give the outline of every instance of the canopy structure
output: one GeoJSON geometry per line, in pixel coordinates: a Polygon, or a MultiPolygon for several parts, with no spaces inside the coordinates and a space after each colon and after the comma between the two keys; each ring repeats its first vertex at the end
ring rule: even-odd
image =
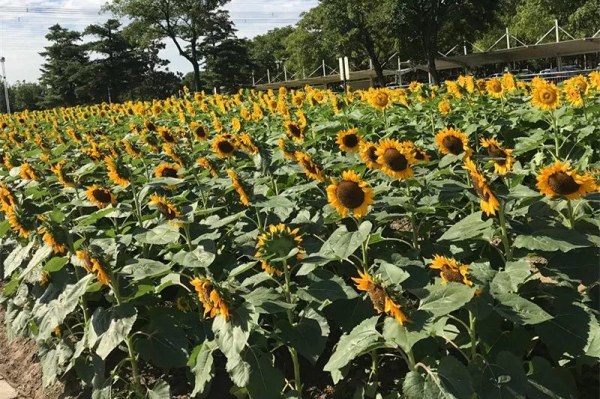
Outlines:
{"type": "Polygon", "coordinates": [[[436,59],[436,66],[438,70],[442,70],[458,68],[469,68],[489,64],[506,63],[541,58],[549,58],[592,53],[600,52],[600,37],[595,38],[587,38],[571,40],[542,44],[526,45],[513,48],[482,52],[473,53],[462,55],[445,57],[436,59]]]}
{"type": "MultiPolygon", "coordinates": [[[[313,86],[325,86],[329,84],[337,82],[341,84],[340,75],[338,73],[322,76],[317,76],[304,79],[288,80],[261,84],[257,84],[255,87],[259,90],[276,89],[280,87],[292,88],[295,87],[302,87],[307,84],[313,86]]],[[[369,80],[377,78],[376,72],[373,70],[350,71],[350,78],[348,82],[369,80]]],[[[383,76],[390,76],[397,75],[399,71],[393,70],[383,70],[383,76]]]]}

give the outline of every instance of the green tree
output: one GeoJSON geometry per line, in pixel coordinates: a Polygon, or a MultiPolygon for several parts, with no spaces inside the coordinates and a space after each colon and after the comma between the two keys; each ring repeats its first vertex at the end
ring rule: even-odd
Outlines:
{"type": "Polygon", "coordinates": [[[81,36],[79,32],[71,31],[56,24],[50,28],[46,38],[51,44],[40,54],[46,59],[41,68],[42,73],[40,81],[46,90],[44,99],[41,104],[45,107],[50,108],[60,106],[71,106],[81,103],[86,103],[90,101],[88,86],[90,80],[89,60],[85,46],[80,44],[81,36]]]}
{"type": "Polygon", "coordinates": [[[289,26],[273,29],[264,34],[254,37],[250,43],[250,48],[249,52],[253,62],[255,63],[257,71],[264,74],[267,69],[274,71],[280,67],[279,62],[284,61],[290,58],[290,53],[287,48],[287,40],[295,31],[294,27],[289,26]]]}
{"type": "Polygon", "coordinates": [[[206,50],[207,56],[206,70],[202,75],[206,83],[207,87],[223,87],[228,91],[234,91],[238,88],[250,84],[250,79],[253,68],[253,64],[249,53],[250,43],[247,39],[226,39],[213,48],[206,50]]]}
{"type": "Polygon", "coordinates": [[[474,40],[479,32],[486,28],[494,11],[498,4],[498,0],[394,0],[394,19],[396,23],[397,37],[401,41],[403,54],[410,54],[415,60],[426,62],[434,83],[439,84],[439,78],[435,63],[441,45],[455,45],[466,40],[470,41],[474,40]]]}
{"type": "Polygon", "coordinates": [[[117,14],[131,19],[133,28],[137,29],[140,35],[147,35],[154,38],[170,38],[178,50],[179,54],[191,63],[194,73],[194,79],[196,90],[200,90],[200,64],[203,57],[202,49],[208,46],[215,46],[217,38],[225,39],[230,36],[233,31],[228,12],[220,8],[230,0],[114,0],[106,9],[117,14]]]}

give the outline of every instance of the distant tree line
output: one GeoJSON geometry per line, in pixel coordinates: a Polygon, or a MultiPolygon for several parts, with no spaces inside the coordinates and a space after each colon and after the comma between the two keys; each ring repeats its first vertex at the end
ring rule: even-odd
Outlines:
{"type": "MultiPolygon", "coordinates": [[[[304,14],[296,25],[273,29],[250,40],[238,38],[229,14],[223,7],[229,0],[114,0],[104,9],[131,22],[124,28],[117,19],[110,19],[103,24],[90,25],[82,32],[71,31],[58,25],[51,26],[46,37],[50,43],[41,54],[45,58],[39,83],[19,82],[11,87],[11,101],[15,110],[48,108],[111,101],[144,100],[169,96],[185,85],[194,90],[208,90],[231,91],[251,85],[253,72],[258,80],[270,69],[271,74],[282,73],[284,67],[290,76],[302,77],[311,73],[325,60],[328,65],[334,65],[338,56],[348,56],[356,69],[373,67],[380,82],[384,82],[383,71],[395,54],[427,66],[435,82],[441,81],[434,63],[440,51],[449,49],[460,43],[473,52],[473,47],[488,48],[508,27],[512,34],[529,43],[534,42],[552,26],[554,20],[576,37],[592,36],[600,27],[600,7],[597,0],[321,0],[318,5],[304,14]],[[168,61],[160,58],[159,53],[167,42],[173,43],[180,56],[189,61],[191,72],[183,76],[168,71],[168,61]]],[[[5,109],[3,97],[0,104],[5,109]]]]}

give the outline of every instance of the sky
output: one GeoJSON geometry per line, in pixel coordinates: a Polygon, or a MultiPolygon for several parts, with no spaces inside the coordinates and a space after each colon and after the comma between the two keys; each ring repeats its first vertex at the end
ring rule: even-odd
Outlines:
{"type": "MultiPolygon", "coordinates": [[[[108,14],[99,14],[100,9],[108,0],[0,0],[0,57],[5,57],[6,74],[8,83],[12,84],[18,80],[35,81],[40,77],[40,67],[44,60],[39,54],[48,43],[45,38],[48,28],[57,23],[66,28],[81,31],[87,26],[94,23],[102,23],[112,16],[108,14]]],[[[251,38],[274,28],[295,24],[299,19],[300,14],[317,5],[318,0],[231,0],[224,8],[230,11],[230,15],[236,27],[238,37],[251,38]]],[[[189,62],[179,55],[173,44],[167,39],[167,48],[160,53],[161,57],[170,61],[169,67],[171,71],[186,73],[192,70],[189,62]]]]}

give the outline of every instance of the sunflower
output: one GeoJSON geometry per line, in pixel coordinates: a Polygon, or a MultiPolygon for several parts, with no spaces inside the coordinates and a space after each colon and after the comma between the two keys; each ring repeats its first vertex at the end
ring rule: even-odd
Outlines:
{"type": "Polygon", "coordinates": [[[592,71],[591,73],[590,71],[589,78],[590,86],[595,88],[596,90],[600,90],[600,72],[596,71],[592,71]]]}
{"type": "Polygon", "coordinates": [[[486,83],[486,87],[487,93],[491,96],[495,98],[500,98],[503,96],[504,92],[504,88],[500,79],[496,78],[491,78],[493,79],[489,79],[486,83]]]}
{"type": "Polygon", "coordinates": [[[381,90],[374,90],[369,94],[367,99],[369,104],[374,108],[380,111],[384,111],[387,108],[391,106],[391,102],[389,96],[385,91],[381,90]]]}
{"type": "Polygon", "coordinates": [[[190,284],[193,285],[204,308],[204,315],[208,314],[211,319],[218,315],[221,314],[226,321],[230,319],[230,310],[222,295],[210,279],[199,277],[201,278],[196,278],[190,281],[190,284]]]}
{"type": "Polygon", "coordinates": [[[156,125],[151,121],[149,120],[144,120],[144,122],[143,123],[145,128],[150,131],[156,131],[157,129],[156,125]]]}
{"type": "Polygon", "coordinates": [[[444,100],[441,100],[438,105],[438,109],[441,114],[445,116],[446,115],[451,112],[451,107],[448,101],[444,100]]]}
{"type": "Polygon", "coordinates": [[[283,126],[285,127],[287,135],[294,141],[300,144],[303,140],[304,135],[303,134],[304,129],[298,123],[288,120],[283,122],[283,126]]]}
{"type": "Polygon", "coordinates": [[[66,244],[64,239],[58,231],[58,229],[54,226],[49,225],[43,227],[38,230],[38,234],[42,236],[42,239],[46,244],[52,248],[55,254],[61,254],[66,252],[67,250],[66,244]]]}
{"type": "Polygon", "coordinates": [[[241,133],[240,138],[240,145],[243,150],[250,154],[255,155],[259,153],[259,150],[256,146],[252,140],[251,136],[247,133],[243,132],[245,133],[241,133]]]}
{"type": "Polygon", "coordinates": [[[412,81],[409,85],[409,90],[414,93],[415,92],[420,91],[423,85],[423,84],[416,81],[412,81]]]}
{"type": "Polygon", "coordinates": [[[328,201],[344,218],[350,210],[357,219],[367,214],[369,205],[373,203],[373,189],[369,187],[367,182],[361,180],[359,174],[351,170],[342,172],[342,180],[338,182],[332,179],[332,183],[328,186],[327,191],[328,201]]]}
{"type": "Polygon", "coordinates": [[[495,139],[487,139],[483,138],[479,141],[483,147],[487,149],[489,156],[494,158],[494,172],[498,174],[503,175],[510,171],[514,162],[514,158],[510,155],[512,151],[511,149],[503,149],[500,143],[495,139]]]}
{"type": "Polygon", "coordinates": [[[588,174],[579,175],[576,170],[572,170],[568,162],[564,164],[558,160],[553,165],[543,168],[537,176],[537,187],[541,193],[549,197],[563,197],[567,199],[574,199],[585,196],[589,192],[597,191],[597,187],[594,178],[588,174]]]}
{"type": "Polygon", "coordinates": [[[50,281],[50,277],[48,272],[44,270],[43,270],[41,274],[39,284],[41,287],[45,287],[48,283],[50,281]]]}
{"type": "Polygon", "coordinates": [[[0,182],[0,210],[5,211],[10,208],[14,208],[15,202],[14,196],[8,187],[2,182],[0,182]]]}
{"type": "Polygon", "coordinates": [[[129,181],[130,175],[128,170],[121,165],[116,164],[113,158],[109,157],[105,157],[104,161],[105,161],[108,172],[108,176],[111,181],[120,186],[125,187],[129,185],[129,181]]]}
{"type": "Polygon", "coordinates": [[[384,313],[394,318],[399,323],[402,325],[408,320],[405,314],[401,311],[400,307],[386,292],[384,287],[373,279],[367,272],[362,272],[358,269],[359,277],[357,278],[352,278],[356,285],[357,289],[367,292],[377,313],[384,313]]]}
{"type": "Polygon", "coordinates": [[[488,216],[495,215],[496,211],[500,209],[500,205],[497,199],[491,190],[484,176],[478,172],[476,166],[470,158],[466,158],[464,168],[469,171],[472,179],[474,188],[480,199],[480,206],[483,212],[485,212],[488,216]]]}
{"type": "Polygon", "coordinates": [[[298,252],[296,256],[297,259],[302,259],[303,254],[303,250],[301,245],[302,241],[302,237],[298,235],[299,229],[297,228],[293,230],[283,224],[268,226],[264,233],[258,236],[256,246],[257,250],[255,257],[261,259],[261,267],[270,274],[279,276],[284,272],[277,266],[269,262],[269,259],[276,258],[281,258],[287,256],[293,249],[297,249],[298,252]]]}
{"type": "Polygon", "coordinates": [[[24,163],[20,165],[20,175],[23,180],[28,180],[39,181],[40,179],[37,175],[29,163],[24,163]]]}
{"type": "Polygon", "coordinates": [[[49,165],[52,172],[56,174],[57,177],[59,182],[65,187],[74,187],[74,180],[69,176],[64,173],[63,168],[66,163],[66,160],[62,160],[57,163],[58,164],[53,165],[49,165]]]}
{"type": "Polygon", "coordinates": [[[430,160],[430,156],[423,150],[411,143],[413,145],[409,146],[411,153],[411,154],[415,162],[429,162],[430,160]]]}
{"type": "Polygon", "coordinates": [[[176,308],[182,312],[186,312],[192,309],[191,308],[191,307],[189,298],[185,296],[178,296],[176,300],[176,308]]]}
{"type": "Polygon", "coordinates": [[[295,157],[295,150],[293,146],[288,142],[287,143],[286,139],[283,137],[278,140],[278,146],[281,150],[285,159],[293,160],[297,159],[295,157]]]}
{"type": "Polygon", "coordinates": [[[380,142],[376,151],[378,158],[377,162],[381,165],[381,168],[384,173],[392,177],[400,179],[406,179],[413,176],[413,169],[409,166],[415,162],[412,155],[410,149],[395,140],[389,139],[385,139],[380,142]]]}
{"type": "Polygon", "coordinates": [[[233,155],[237,149],[238,145],[237,141],[233,135],[225,133],[226,134],[221,134],[214,139],[212,144],[213,150],[220,158],[226,158],[233,155]]]}
{"type": "Polygon", "coordinates": [[[127,153],[133,158],[139,158],[141,157],[141,153],[139,149],[134,146],[129,140],[123,138],[122,142],[124,146],[127,153]]]}
{"type": "Polygon", "coordinates": [[[239,119],[234,117],[231,121],[232,128],[234,132],[239,132],[241,129],[242,128],[241,123],[239,119]]]}
{"type": "Polygon", "coordinates": [[[174,219],[179,219],[183,216],[174,204],[173,204],[163,196],[160,196],[155,193],[150,196],[150,200],[147,204],[151,206],[155,206],[164,217],[168,220],[170,224],[176,227],[180,227],[182,223],[175,222],[174,219]]]}
{"type": "Polygon", "coordinates": [[[322,169],[316,164],[308,154],[300,151],[296,151],[294,155],[295,158],[298,163],[303,169],[305,173],[308,178],[322,182],[326,181],[325,180],[322,169]]]}
{"type": "Polygon", "coordinates": [[[560,96],[559,91],[556,86],[552,83],[541,82],[533,86],[531,104],[545,111],[554,110],[559,106],[560,102],[560,96]]]}
{"type": "Polygon", "coordinates": [[[459,264],[454,258],[448,258],[436,254],[430,266],[431,269],[439,269],[442,280],[441,284],[444,285],[449,282],[454,282],[472,286],[473,282],[469,280],[467,276],[468,272],[468,265],[459,264]]]}
{"type": "Polygon", "coordinates": [[[189,126],[189,127],[197,141],[203,141],[207,139],[208,137],[208,132],[205,126],[200,123],[196,122],[192,122],[189,126]]]}
{"type": "Polygon", "coordinates": [[[357,134],[358,130],[357,128],[351,128],[351,129],[340,131],[337,136],[337,140],[336,141],[339,146],[340,150],[346,152],[358,152],[362,141],[361,137],[357,134]]]}
{"type": "Polygon", "coordinates": [[[516,83],[513,75],[509,72],[508,72],[503,75],[501,80],[503,89],[506,91],[511,92],[516,90],[516,83]]]}
{"type": "Polygon", "coordinates": [[[104,188],[96,184],[92,186],[87,188],[86,195],[89,201],[95,205],[100,209],[106,208],[109,204],[116,204],[116,197],[110,189],[104,188]]]}
{"type": "Polygon", "coordinates": [[[466,156],[470,156],[472,152],[469,146],[468,139],[465,133],[453,128],[445,128],[436,135],[435,140],[440,150],[444,154],[449,154],[458,155],[465,152],[466,156]]]}
{"type": "Polygon", "coordinates": [[[5,208],[5,212],[10,225],[13,230],[18,233],[19,236],[27,239],[35,227],[33,221],[29,219],[21,212],[14,207],[5,208]]]}
{"type": "Polygon", "coordinates": [[[377,149],[377,145],[373,143],[369,142],[361,142],[360,147],[360,156],[366,166],[370,169],[380,169],[381,165],[378,162],[378,157],[376,153],[377,149]]]}
{"type": "Polygon", "coordinates": [[[83,266],[88,273],[93,273],[97,276],[98,281],[101,285],[110,286],[110,280],[107,272],[107,268],[101,264],[101,260],[97,256],[93,254],[88,250],[82,250],[80,251],[76,251],[76,255],[78,259],[80,259],[83,266]]]}
{"type": "Polygon", "coordinates": [[[171,178],[178,178],[178,172],[180,168],[181,167],[177,164],[160,163],[156,168],[155,171],[155,177],[158,178],[164,178],[162,177],[171,178]]]}
{"type": "Polygon", "coordinates": [[[250,203],[248,195],[246,191],[240,182],[238,177],[234,170],[228,168],[227,173],[228,175],[232,181],[232,184],[235,189],[239,195],[240,196],[240,200],[244,206],[249,206],[250,203]]]}
{"type": "Polygon", "coordinates": [[[569,102],[572,106],[577,107],[583,106],[584,102],[584,99],[581,92],[577,86],[571,85],[566,85],[565,84],[564,89],[565,96],[569,102]]]}
{"type": "Polygon", "coordinates": [[[202,167],[210,171],[211,176],[215,177],[218,175],[216,170],[212,164],[208,159],[203,157],[199,157],[196,162],[202,167]]]}

